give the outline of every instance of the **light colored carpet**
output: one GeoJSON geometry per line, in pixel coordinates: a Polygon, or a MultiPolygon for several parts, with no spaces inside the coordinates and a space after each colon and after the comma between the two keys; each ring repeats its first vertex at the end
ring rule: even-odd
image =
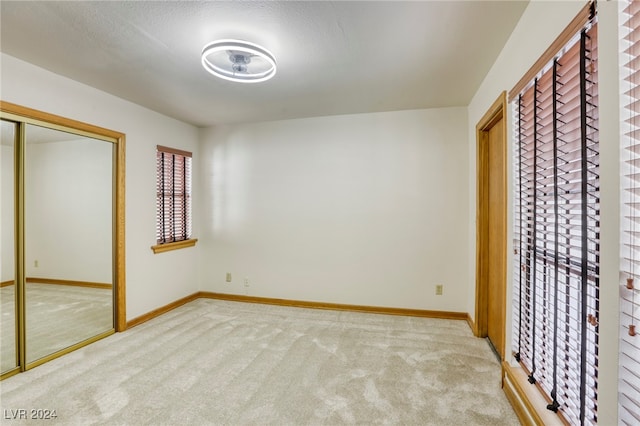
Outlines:
{"type": "MultiPolygon", "coordinates": [[[[0,382],[2,411],[20,408],[56,409],[57,419],[46,424],[173,425],[289,425],[390,424],[413,425],[518,425],[518,420],[500,388],[500,366],[486,342],[474,337],[465,321],[444,320],[305,309],[199,299],[142,325],[112,336],[29,371],[0,382]]],[[[8,424],[21,424],[25,422],[4,420],[8,424]]]]}
{"type": "MultiPolygon", "coordinates": [[[[33,283],[26,283],[27,343],[27,361],[31,362],[113,328],[112,290],[74,286],[33,283]]],[[[14,285],[0,288],[1,345],[0,358],[1,372],[15,367],[15,314],[14,285]]]]}

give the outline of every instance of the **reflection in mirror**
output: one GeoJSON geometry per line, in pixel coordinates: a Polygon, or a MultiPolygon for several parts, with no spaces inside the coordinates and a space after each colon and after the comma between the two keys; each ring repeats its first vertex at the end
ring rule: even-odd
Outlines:
{"type": "Polygon", "coordinates": [[[26,277],[25,303],[26,319],[26,359],[29,363],[83,341],[113,328],[113,177],[113,145],[109,142],[28,124],[25,130],[26,151],[25,156],[25,255],[26,277]]]}
{"type": "Polygon", "coordinates": [[[3,373],[17,367],[16,314],[15,255],[15,238],[14,205],[15,201],[14,158],[14,146],[17,129],[17,124],[12,122],[2,120],[0,135],[0,322],[0,372],[3,373]]]}

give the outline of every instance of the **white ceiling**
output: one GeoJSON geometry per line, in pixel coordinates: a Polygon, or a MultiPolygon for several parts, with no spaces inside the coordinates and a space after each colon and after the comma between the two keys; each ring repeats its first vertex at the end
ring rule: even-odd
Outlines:
{"type": "Polygon", "coordinates": [[[526,6],[527,1],[391,1],[369,2],[326,1],[257,1],[193,1],[17,2],[2,0],[0,4],[0,51],[178,119],[199,126],[342,114],[467,105],[515,26],[526,6]],[[222,38],[242,39],[263,45],[275,55],[278,65],[276,77],[264,83],[246,84],[225,81],[208,74],[200,65],[200,54],[205,43],[222,38]]]}

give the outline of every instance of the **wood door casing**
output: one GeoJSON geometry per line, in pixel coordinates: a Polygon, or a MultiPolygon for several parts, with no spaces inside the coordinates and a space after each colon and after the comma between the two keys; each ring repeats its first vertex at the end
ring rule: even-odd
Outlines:
{"type": "Polygon", "coordinates": [[[504,91],[479,122],[477,126],[477,198],[476,249],[476,306],[474,331],[476,336],[489,338],[502,360],[505,360],[506,284],[506,204],[507,200],[506,185],[507,150],[506,139],[506,95],[504,91]]]}
{"type": "Polygon", "coordinates": [[[506,284],[505,279],[506,263],[504,245],[505,237],[504,232],[499,232],[506,222],[506,214],[503,203],[506,176],[501,172],[505,170],[504,145],[504,136],[501,131],[504,118],[500,118],[488,131],[487,145],[489,164],[487,172],[488,200],[487,212],[488,230],[486,237],[487,241],[486,245],[488,266],[487,271],[487,335],[504,360],[504,336],[505,332],[504,303],[504,296],[506,292],[506,284]]]}

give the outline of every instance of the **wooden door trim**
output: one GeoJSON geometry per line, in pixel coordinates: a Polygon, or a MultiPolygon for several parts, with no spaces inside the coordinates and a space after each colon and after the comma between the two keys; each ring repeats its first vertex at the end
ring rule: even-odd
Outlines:
{"type": "MultiPolygon", "coordinates": [[[[488,289],[486,277],[488,270],[488,264],[485,235],[489,232],[487,210],[488,212],[486,180],[490,166],[488,159],[487,143],[489,139],[489,131],[502,119],[502,131],[505,142],[503,152],[505,167],[499,172],[504,174],[504,187],[500,205],[492,207],[504,210],[506,219],[507,203],[507,181],[506,177],[507,145],[507,93],[503,91],[476,125],[476,146],[477,150],[476,157],[477,176],[476,205],[476,285],[474,334],[478,337],[488,337],[488,289]]],[[[496,348],[503,360],[505,351],[506,290],[501,299],[502,310],[501,317],[502,323],[500,329],[502,334],[501,347],[496,348]]],[[[498,232],[505,237],[499,249],[502,256],[506,257],[506,221],[498,232]]],[[[506,282],[506,269],[501,275],[506,282]]]]}

